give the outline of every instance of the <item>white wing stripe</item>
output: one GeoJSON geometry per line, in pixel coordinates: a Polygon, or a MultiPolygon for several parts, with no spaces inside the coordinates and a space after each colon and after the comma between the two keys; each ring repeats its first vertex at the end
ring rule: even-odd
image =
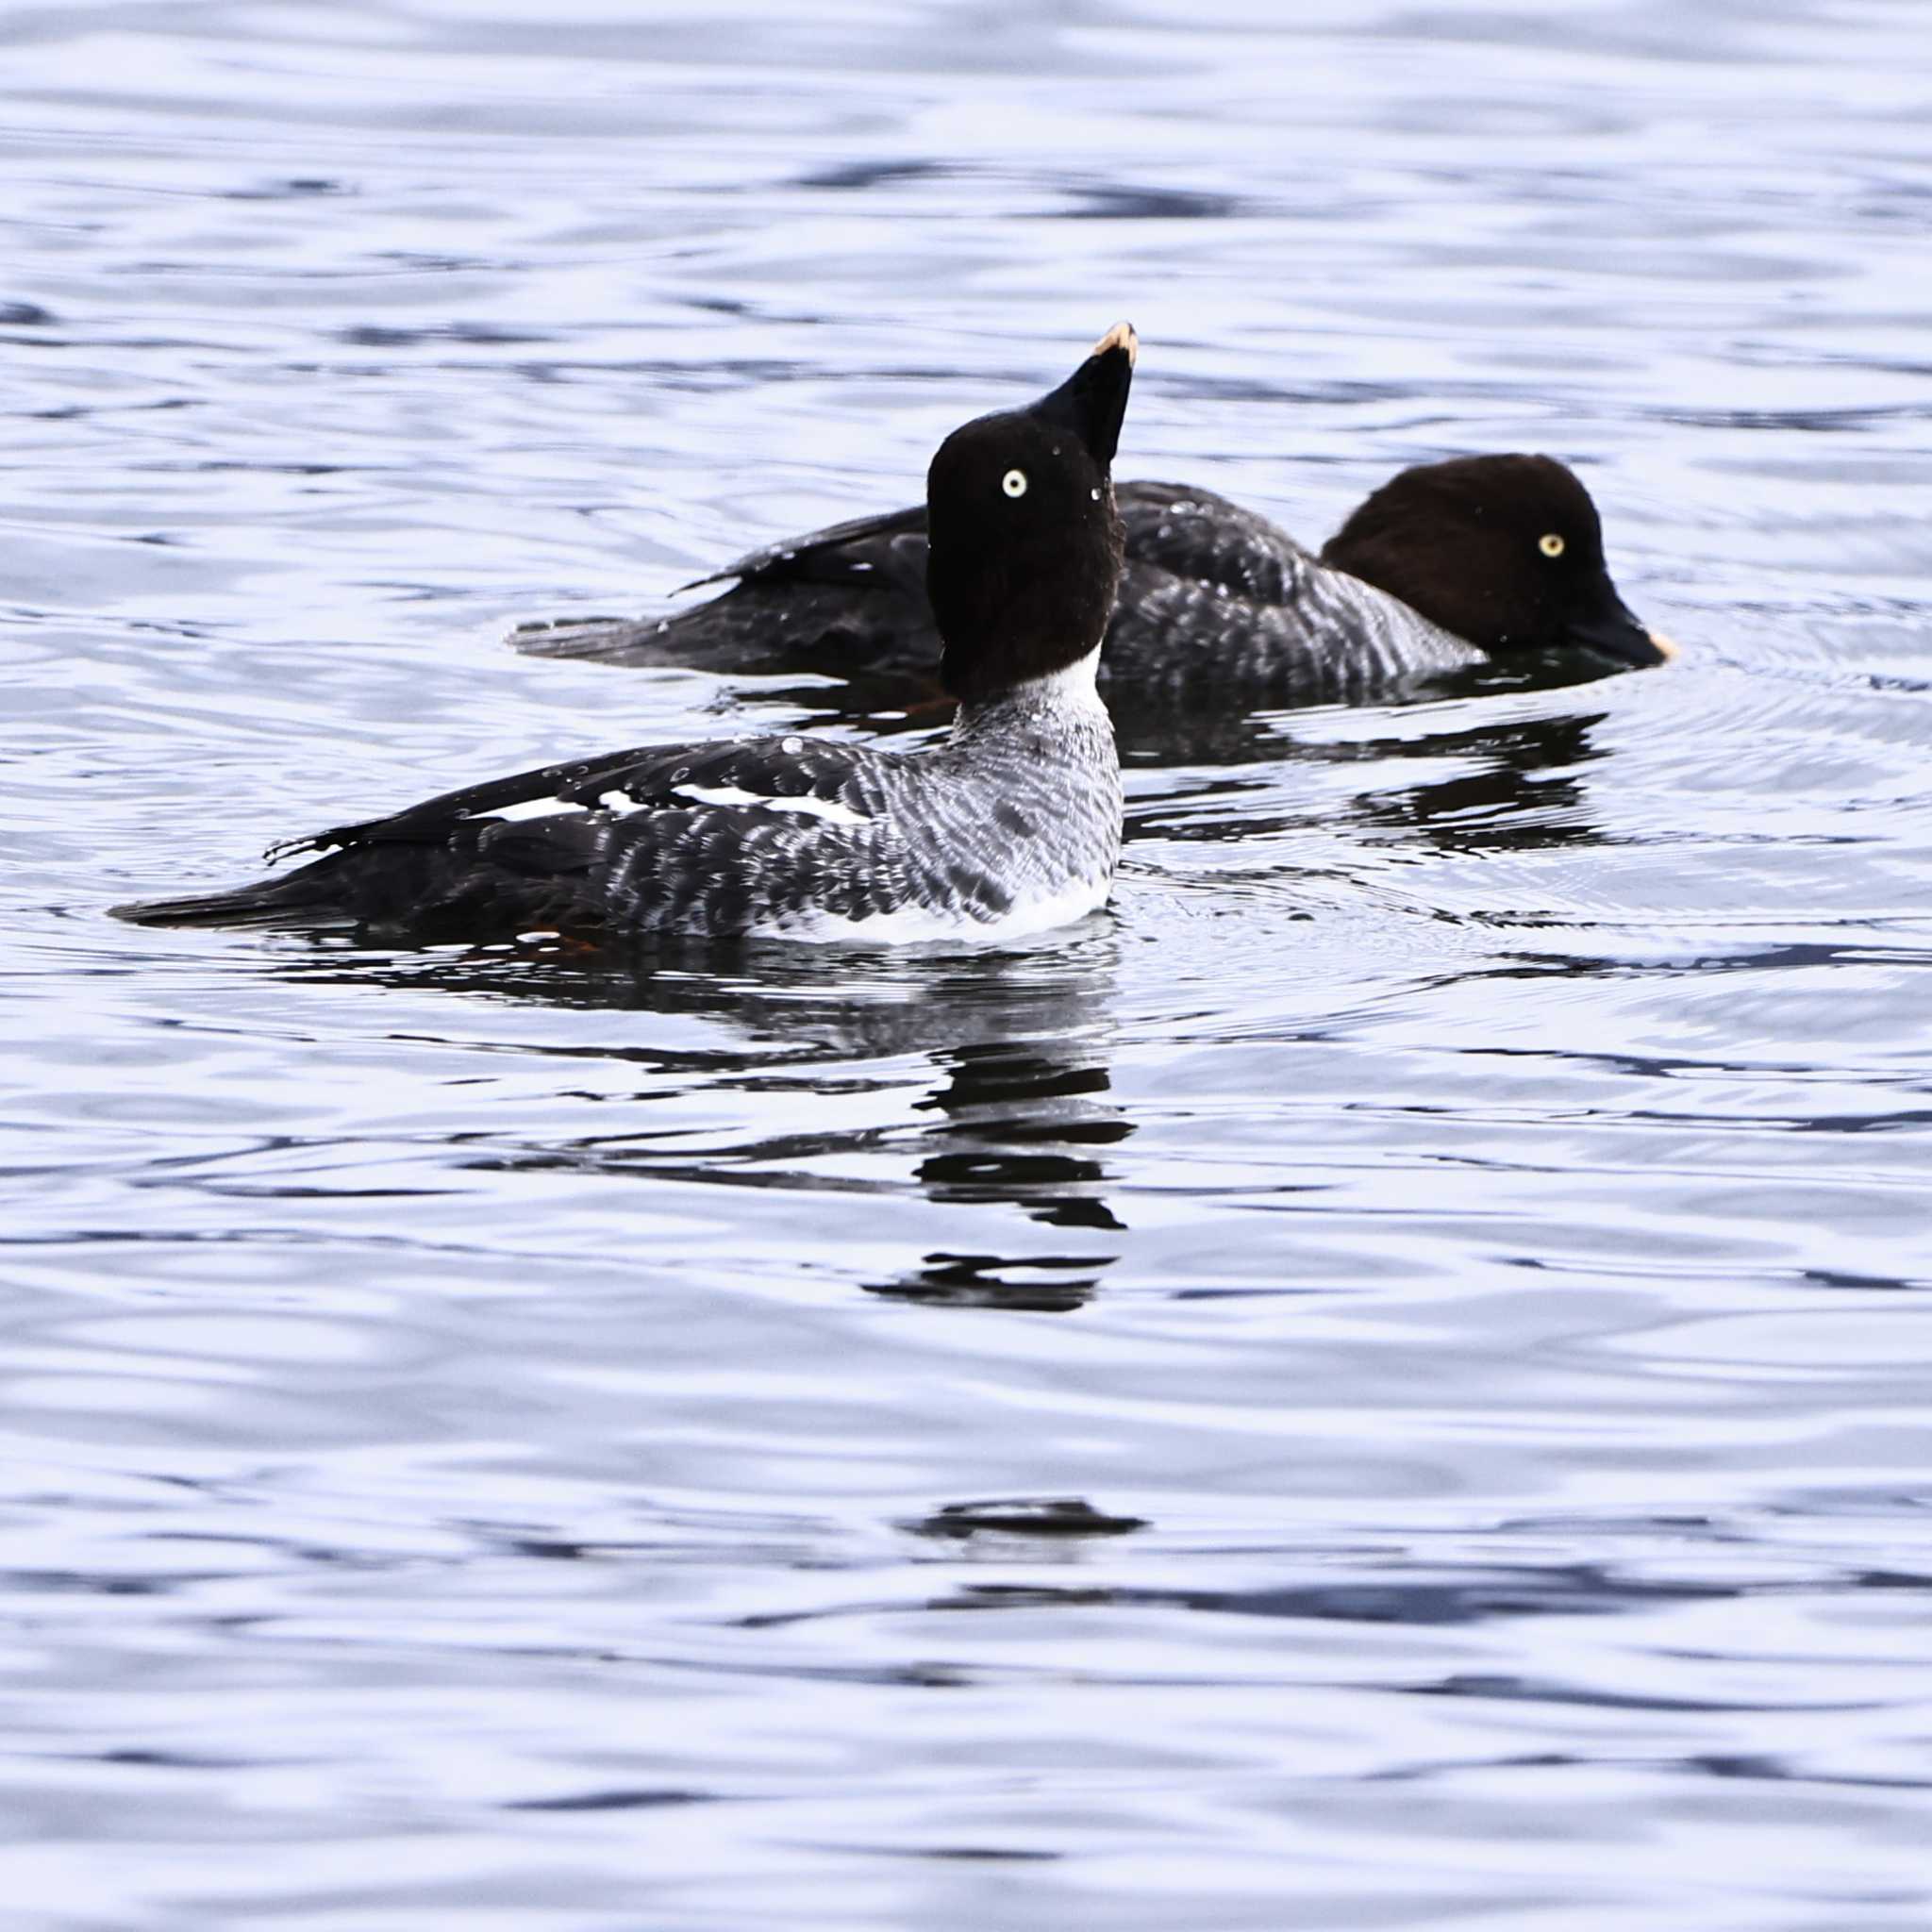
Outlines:
{"type": "Polygon", "coordinates": [[[840,824],[867,824],[873,820],[840,801],[806,795],[781,796],[759,794],[735,787],[686,784],[674,787],[674,795],[701,804],[728,807],[755,807],[780,812],[792,812],[840,824]]]}
{"type": "MultiPolygon", "coordinates": [[[[858,825],[874,823],[869,816],[837,800],[809,796],[779,796],[758,793],[736,787],[686,784],[674,787],[674,796],[694,803],[722,807],[752,807],[818,818],[830,823],[858,825]]],[[[584,812],[594,808],[583,803],[553,795],[519,801],[499,808],[467,814],[469,818],[514,823],[547,816],[584,812]]],[[[645,809],[648,806],[619,788],[602,792],[595,808],[621,816],[645,809]]]]}
{"type": "Polygon", "coordinates": [[[486,811],[475,811],[464,815],[473,819],[494,819],[507,822],[518,822],[543,816],[580,812],[589,809],[583,804],[555,796],[546,796],[519,802],[486,811]]]}

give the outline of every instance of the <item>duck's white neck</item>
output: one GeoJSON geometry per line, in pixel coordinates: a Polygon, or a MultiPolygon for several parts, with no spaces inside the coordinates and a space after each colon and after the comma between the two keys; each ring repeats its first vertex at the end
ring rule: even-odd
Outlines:
{"type": "Polygon", "coordinates": [[[1097,645],[1071,664],[1023,684],[1019,691],[1037,693],[1047,702],[1097,702],[1097,670],[1101,647],[1097,645]]]}
{"type": "Polygon", "coordinates": [[[1055,711],[1074,712],[1103,709],[1097,691],[1096,676],[1101,646],[1097,645],[1072,663],[1039,676],[1024,680],[960,707],[956,722],[956,731],[968,725],[974,719],[994,711],[1018,710],[1027,712],[1055,711]]]}

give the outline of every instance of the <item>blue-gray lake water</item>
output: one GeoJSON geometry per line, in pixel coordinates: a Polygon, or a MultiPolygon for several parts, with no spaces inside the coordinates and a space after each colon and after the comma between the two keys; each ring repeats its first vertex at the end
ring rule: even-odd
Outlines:
{"type": "Polygon", "coordinates": [[[1497,1927],[1530,1932],[1924,1932],[1932,1913],[1932,41],[1924,0],[1021,4],[188,0],[0,8],[0,1898],[35,1929],[1145,1932],[1497,1927]],[[1131,755],[1127,851],[1111,913],[1009,953],[758,950],[625,977],[592,960],[128,929],[110,903],[251,877],[264,843],[552,757],[814,716],[810,691],[519,657],[504,639],[524,619],[641,609],[753,543],[915,497],[930,448],[958,420],[1041,390],[1122,315],[1145,343],[1119,472],[1215,487],[1316,540],[1393,469],[1456,451],[1548,448],[1591,482],[1627,600],[1687,648],[1662,672],[1271,716],[1131,755]]]}

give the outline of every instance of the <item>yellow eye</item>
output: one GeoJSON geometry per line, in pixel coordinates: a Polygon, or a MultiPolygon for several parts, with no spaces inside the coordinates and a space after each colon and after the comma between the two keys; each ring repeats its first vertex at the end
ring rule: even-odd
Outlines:
{"type": "Polygon", "coordinates": [[[1566,541],[1561,534],[1551,532],[1543,535],[1539,541],[1539,548],[1543,556],[1553,559],[1561,556],[1566,549],[1566,541]]]}
{"type": "Polygon", "coordinates": [[[1002,490],[1010,498],[1019,498],[1026,492],[1028,486],[1028,478],[1023,470],[1015,468],[1008,471],[1002,480],[1002,490]]]}

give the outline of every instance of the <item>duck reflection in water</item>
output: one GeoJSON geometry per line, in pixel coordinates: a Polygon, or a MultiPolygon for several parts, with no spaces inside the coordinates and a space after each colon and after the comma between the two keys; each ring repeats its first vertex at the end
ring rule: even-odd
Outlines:
{"type": "MultiPolygon", "coordinates": [[[[919,1107],[945,1116],[927,1130],[936,1149],[915,1168],[915,1176],[933,1202],[1017,1207],[1029,1220],[1046,1226],[1106,1235],[1125,1229],[1106,1198],[1107,1168],[1101,1152],[1129,1137],[1135,1129],[1112,1098],[1104,1043],[1090,1037],[1060,1036],[964,1045],[933,1056],[948,1076],[919,1107]]],[[[874,1292],[922,1302],[1064,1312],[1082,1306],[1118,1254],[1081,1242],[1076,1251],[930,1253],[913,1272],[873,1287],[874,1292]]]]}
{"type": "Polygon", "coordinates": [[[1284,766],[1363,766],[1376,780],[1347,802],[1345,823],[1363,831],[1406,833],[1414,841],[1443,852],[1523,852],[1595,844],[1605,836],[1591,810],[1586,773],[1607,755],[1592,739],[1607,714],[1594,712],[1507,718],[1454,716],[1440,728],[1326,741],[1291,737],[1292,721],[1280,721],[1275,741],[1251,762],[1266,767],[1251,778],[1221,780],[1205,792],[1195,779],[1169,793],[1144,793],[1127,809],[1126,844],[1152,839],[1224,844],[1299,829],[1315,817],[1333,824],[1337,809],[1326,792],[1313,807],[1273,812],[1256,810],[1250,796],[1258,787],[1278,785],[1284,766]],[[1418,762],[1438,775],[1403,783],[1404,765],[1418,762]]]}
{"type": "Polygon", "coordinates": [[[1103,914],[1075,936],[1016,950],[920,954],[771,945],[663,947],[646,961],[584,954],[537,957],[509,948],[350,954],[322,946],[277,963],[285,974],[576,1008],[716,1022],[733,1041],[651,1044],[649,1025],[627,1024],[608,1043],[530,1044],[519,1050],[556,1055],[574,1070],[597,1058],[639,1067],[658,1083],[627,1097],[649,1106],[649,1125],[472,1155],[480,1165],[785,1191],[821,1200],[824,1251],[836,1266],[841,1241],[873,1246],[889,1220],[864,1211],[863,1197],[920,1195],[954,1225],[962,1208],[988,1228],[986,1240],[915,1250],[901,1272],[858,1282],[867,1291],[908,1302],[1066,1312],[1081,1307],[1118,1257],[1124,1224],[1109,1202],[1107,1151],[1135,1131],[1111,1091],[1112,994],[1117,941],[1103,914]],[[660,1125],[665,1077],[693,1089],[745,1084],[840,1098],[801,1129],[797,1109],[781,1109],[785,1125],[700,1149],[660,1125]],[[910,1133],[904,1124],[908,1058],[929,1070],[910,1133]],[[880,1160],[909,1154],[909,1169],[880,1175],[880,1160]],[[1014,1239],[1014,1222],[1061,1232],[1014,1239]]]}
{"type": "Polygon", "coordinates": [[[1585,771],[1607,755],[1591,738],[1606,717],[1600,712],[1483,721],[1394,747],[1386,742],[1349,748],[1367,757],[1386,757],[1392,751],[1433,759],[1455,758],[1463,768],[1448,776],[1367,794],[1356,802],[1356,817],[1365,825],[1404,829],[1437,849],[1447,851],[1527,851],[1592,844],[1604,836],[1589,809],[1585,771]]]}

